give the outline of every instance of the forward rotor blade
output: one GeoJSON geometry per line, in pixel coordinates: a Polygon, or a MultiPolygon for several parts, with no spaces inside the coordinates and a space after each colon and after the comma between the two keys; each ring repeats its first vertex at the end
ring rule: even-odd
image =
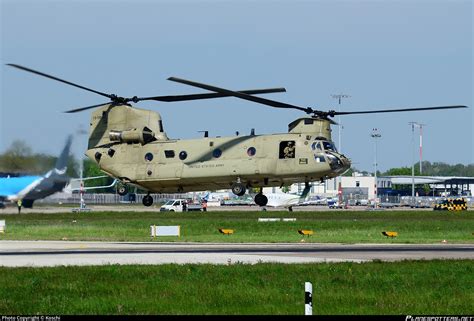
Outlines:
{"type": "Polygon", "coordinates": [[[9,66],[22,70],[36,74],[41,76],[61,82],[81,89],[98,94],[105,97],[112,99],[112,95],[111,95],[91,89],[71,82],[52,76],[32,69],[22,66],[15,64],[6,64],[9,66]]]}
{"type": "Polygon", "coordinates": [[[279,108],[289,108],[301,110],[308,113],[315,112],[310,108],[306,108],[284,103],[272,100],[259,97],[253,96],[240,92],[238,92],[218,87],[205,84],[183,79],[178,78],[174,77],[170,77],[169,80],[188,85],[200,88],[235,97],[255,102],[274,107],[279,108]]]}
{"type": "MultiPolygon", "coordinates": [[[[228,94],[218,93],[204,93],[202,94],[176,95],[164,96],[160,96],[140,98],[137,99],[138,101],[151,100],[166,102],[189,101],[193,100],[208,99],[226,97],[232,96],[228,94]]],[[[286,88],[271,88],[267,89],[243,90],[237,92],[244,93],[249,95],[260,94],[274,93],[281,92],[286,92],[286,88]]]]}
{"type": "Polygon", "coordinates": [[[64,113],[74,113],[90,109],[106,105],[111,103],[103,103],[101,104],[100,104],[84,107],[79,108],[70,110],[64,111],[64,113]]]}
{"type": "Polygon", "coordinates": [[[429,110],[450,109],[463,108],[467,108],[467,106],[461,105],[455,105],[453,106],[444,106],[428,107],[414,108],[392,109],[377,110],[363,111],[341,112],[331,111],[328,113],[332,116],[338,115],[359,114],[379,113],[400,112],[407,112],[414,111],[429,110]]]}

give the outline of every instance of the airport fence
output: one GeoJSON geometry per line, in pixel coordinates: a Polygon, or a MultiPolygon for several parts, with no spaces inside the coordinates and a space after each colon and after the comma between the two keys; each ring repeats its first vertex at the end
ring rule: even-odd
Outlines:
{"type": "MultiPolygon", "coordinates": [[[[148,194],[139,194],[131,193],[121,197],[119,194],[105,193],[85,193],[82,198],[86,204],[96,205],[105,204],[136,203],[142,204],[142,198],[148,194]]],[[[70,194],[62,193],[58,193],[41,200],[36,201],[35,203],[54,204],[79,204],[81,199],[80,194],[76,193],[70,194]]],[[[187,194],[179,193],[165,193],[163,194],[149,194],[153,197],[154,203],[165,203],[167,200],[181,198],[186,198],[193,197],[187,194]]]]}
{"type": "MultiPolygon", "coordinates": [[[[139,194],[131,193],[124,196],[110,193],[86,193],[82,196],[86,204],[96,205],[105,204],[136,203],[141,204],[143,198],[147,194],[139,194]]],[[[419,196],[414,198],[410,196],[379,195],[379,202],[402,207],[433,207],[440,200],[445,199],[445,197],[419,196]]],[[[75,193],[71,194],[65,193],[58,193],[41,200],[37,200],[34,204],[80,204],[80,193],[75,193]]],[[[169,200],[182,198],[191,199],[196,199],[196,193],[165,193],[161,194],[149,194],[153,197],[154,203],[164,203],[169,200]]],[[[343,195],[342,202],[351,206],[358,205],[365,206],[371,204],[370,200],[363,198],[355,198],[347,197],[343,195]]],[[[467,199],[468,207],[474,207],[474,197],[463,197],[467,199]]],[[[320,205],[327,205],[327,202],[321,202],[320,205]]],[[[336,196],[331,199],[339,198],[336,196]]]]}

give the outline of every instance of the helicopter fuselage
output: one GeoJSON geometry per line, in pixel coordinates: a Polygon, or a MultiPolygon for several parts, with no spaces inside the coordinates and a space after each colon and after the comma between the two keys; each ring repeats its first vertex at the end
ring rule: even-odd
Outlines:
{"type": "Polygon", "coordinates": [[[210,190],[229,188],[235,181],[244,184],[247,188],[257,187],[289,185],[298,182],[309,182],[331,178],[340,175],[350,167],[350,162],[345,156],[338,153],[331,140],[330,123],[326,120],[307,118],[301,118],[289,124],[289,133],[278,134],[223,137],[209,137],[185,140],[168,139],[162,128],[161,117],[156,112],[134,108],[124,105],[109,109],[106,105],[92,114],[89,148],[86,154],[97,163],[104,172],[126,183],[138,186],[151,192],[164,193],[210,190]],[[139,134],[144,127],[156,137],[148,142],[139,134]],[[98,131],[103,136],[97,137],[98,131]],[[119,132],[123,136],[121,141],[119,132]]]}

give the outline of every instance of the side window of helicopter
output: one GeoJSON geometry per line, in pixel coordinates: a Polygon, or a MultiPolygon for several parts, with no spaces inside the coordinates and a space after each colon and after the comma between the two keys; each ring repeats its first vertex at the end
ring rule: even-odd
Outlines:
{"type": "Polygon", "coordinates": [[[279,157],[280,159],[284,159],[295,158],[295,141],[281,141],[279,147],[279,157]]]}
{"type": "Polygon", "coordinates": [[[165,153],[165,157],[168,158],[174,158],[175,156],[175,151],[173,150],[165,150],[164,153],[165,153]]]}
{"type": "Polygon", "coordinates": [[[151,162],[153,159],[153,154],[149,152],[145,154],[145,160],[149,162],[151,162]]]}

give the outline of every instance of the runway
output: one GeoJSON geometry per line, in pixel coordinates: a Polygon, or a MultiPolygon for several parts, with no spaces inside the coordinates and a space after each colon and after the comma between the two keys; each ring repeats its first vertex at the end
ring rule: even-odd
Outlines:
{"type": "Polygon", "coordinates": [[[252,264],[265,262],[286,263],[357,262],[363,262],[375,260],[390,261],[421,259],[427,260],[438,259],[474,259],[474,244],[350,244],[292,243],[269,244],[257,243],[169,243],[147,242],[84,242],[62,241],[0,241],[0,266],[16,267],[27,266],[35,267],[50,266],[75,265],[139,264],[166,264],[171,263],[184,264],[191,263],[230,264],[241,263],[252,264]]]}

